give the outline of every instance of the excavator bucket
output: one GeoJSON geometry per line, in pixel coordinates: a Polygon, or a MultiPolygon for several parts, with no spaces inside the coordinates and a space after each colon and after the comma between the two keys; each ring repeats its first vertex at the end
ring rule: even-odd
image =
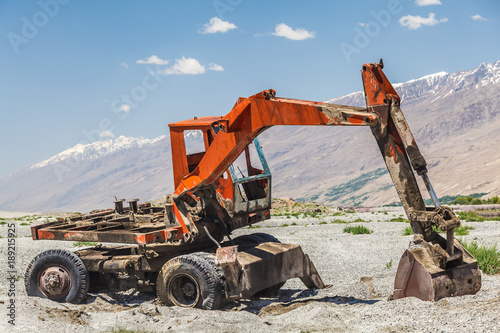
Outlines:
{"type": "Polygon", "coordinates": [[[481,274],[476,259],[462,246],[458,240],[454,240],[456,259],[445,262],[436,260],[439,257],[443,258],[439,253],[441,249],[439,244],[432,245],[424,241],[421,236],[417,236],[414,241],[410,243],[410,248],[405,251],[399,263],[394,284],[394,291],[388,300],[393,300],[408,297],[416,297],[422,300],[431,301],[438,300],[445,297],[458,296],[477,293],[481,287],[481,274]]]}

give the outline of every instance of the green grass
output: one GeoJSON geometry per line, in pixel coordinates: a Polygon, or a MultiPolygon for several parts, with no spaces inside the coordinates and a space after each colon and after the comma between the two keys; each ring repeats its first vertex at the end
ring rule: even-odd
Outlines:
{"type": "Polygon", "coordinates": [[[460,220],[464,220],[467,222],[484,222],[485,220],[485,218],[477,215],[475,212],[457,212],[458,217],[460,220]]]}
{"type": "Polygon", "coordinates": [[[474,230],[475,228],[471,226],[461,225],[461,226],[455,229],[455,235],[458,236],[462,236],[469,235],[469,230],[474,230]]]}
{"type": "Polygon", "coordinates": [[[4,221],[0,221],[0,225],[4,225],[8,223],[4,221]]]}
{"type": "Polygon", "coordinates": [[[406,227],[403,231],[403,235],[405,236],[414,234],[412,227],[406,227]]]}
{"type": "Polygon", "coordinates": [[[288,227],[289,225],[285,223],[286,224],[282,224],[281,227],[288,227]]]}
{"type": "Polygon", "coordinates": [[[331,223],[338,224],[345,224],[349,223],[349,222],[339,219],[335,219],[331,221],[331,223]]]}
{"type": "Polygon", "coordinates": [[[358,217],[359,218],[357,218],[352,222],[369,222],[367,221],[366,221],[358,217]]]}
{"type": "Polygon", "coordinates": [[[392,218],[391,217],[390,222],[408,222],[410,221],[400,216],[396,218],[392,218]]]}
{"type": "Polygon", "coordinates": [[[295,226],[299,225],[295,222],[291,223],[291,226],[295,226]]]}
{"type": "Polygon", "coordinates": [[[99,243],[93,242],[89,242],[81,241],[77,241],[79,242],[74,242],[73,245],[74,247],[89,246],[95,246],[99,243]]]}
{"type": "Polygon", "coordinates": [[[392,258],[386,265],[386,269],[388,269],[392,267],[392,262],[393,264],[392,258]]]}
{"type": "Polygon", "coordinates": [[[348,233],[350,233],[354,235],[363,234],[370,234],[374,232],[364,226],[358,225],[356,226],[348,226],[343,229],[343,232],[348,233]]]}
{"type": "MultiPolygon", "coordinates": [[[[475,229],[474,227],[466,225],[461,225],[460,227],[456,228],[455,229],[455,235],[458,236],[462,236],[469,235],[469,231],[475,229]]],[[[446,231],[442,231],[442,230],[434,226],[433,225],[433,229],[435,232],[442,233],[446,233],[446,231]]]]}
{"type": "Polygon", "coordinates": [[[334,212],[332,216],[335,216],[333,217],[337,216],[341,216],[344,214],[341,212],[335,212],[335,214],[334,212]]]}
{"type": "Polygon", "coordinates": [[[248,229],[254,229],[263,228],[259,225],[251,225],[246,228],[248,229]]]}
{"type": "Polygon", "coordinates": [[[29,224],[30,223],[23,222],[19,224],[21,225],[19,226],[28,226],[29,224]]]}
{"type": "Polygon", "coordinates": [[[352,214],[356,212],[352,210],[346,210],[345,213],[352,214]]]}
{"type": "Polygon", "coordinates": [[[320,221],[319,224],[321,225],[329,223],[325,221],[320,221]]]}
{"type": "Polygon", "coordinates": [[[489,246],[484,245],[480,245],[475,241],[468,243],[464,240],[460,240],[462,244],[476,259],[481,270],[482,271],[487,274],[495,274],[499,273],[500,269],[500,253],[497,248],[497,242],[493,245],[489,246]]]}

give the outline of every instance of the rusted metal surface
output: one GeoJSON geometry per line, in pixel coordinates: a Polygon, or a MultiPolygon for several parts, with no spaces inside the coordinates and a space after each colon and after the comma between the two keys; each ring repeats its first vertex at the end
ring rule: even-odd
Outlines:
{"type": "Polygon", "coordinates": [[[59,299],[66,296],[69,292],[71,285],[71,278],[69,273],[64,267],[60,266],[52,266],[45,268],[41,273],[39,277],[39,287],[41,292],[51,299],[59,299]]]}
{"type": "Polygon", "coordinates": [[[228,297],[232,299],[241,298],[248,298],[260,291],[292,278],[300,278],[308,288],[324,288],[325,286],[322,280],[308,256],[304,254],[300,246],[295,244],[287,244],[271,242],[266,242],[238,251],[238,246],[234,246],[218,249],[216,254],[217,262],[222,268],[227,279],[229,288],[228,297]]]}
{"type": "Polygon", "coordinates": [[[379,116],[379,122],[371,128],[385,161],[386,165],[415,234],[415,239],[401,259],[395,281],[394,299],[410,296],[418,297],[424,300],[432,300],[444,297],[476,293],[481,287],[481,276],[477,267],[477,262],[461,245],[454,237],[454,231],[461,223],[450,208],[441,206],[427,175],[427,163],[421,154],[400,107],[400,98],[382,71],[382,60],[380,64],[365,64],[362,69],[362,76],[368,110],[379,116]],[[435,205],[433,210],[426,209],[414,172],[422,177],[435,205]],[[433,230],[433,225],[448,233],[445,240],[433,230]]]}
{"type": "Polygon", "coordinates": [[[394,292],[389,299],[397,299],[405,297],[416,297],[428,301],[432,301],[447,297],[458,296],[477,293],[481,287],[481,274],[476,261],[461,245],[456,239],[454,245],[455,251],[462,255],[460,260],[441,262],[442,254],[446,257],[446,253],[439,253],[441,248],[436,247],[432,250],[423,245],[423,240],[418,238],[403,255],[400,261],[396,275],[394,286],[394,292]]]}

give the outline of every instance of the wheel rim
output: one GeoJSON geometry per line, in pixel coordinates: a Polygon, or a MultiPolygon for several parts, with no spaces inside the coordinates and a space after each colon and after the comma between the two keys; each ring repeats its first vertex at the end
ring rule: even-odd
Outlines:
{"type": "Polygon", "coordinates": [[[172,297],[171,298],[175,305],[185,307],[195,307],[200,299],[200,290],[199,285],[195,278],[188,274],[183,273],[179,273],[174,276],[171,280],[169,286],[169,293],[172,297]]]}
{"type": "Polygon", "coordinates": [[[39,277],[39,288],[42,293],[51,299],[59,299],[66,296],[68,294],[71,287],[71,277],[67,269],[61,266],[51,266],[44,269],[41,273],[39,277]]]}

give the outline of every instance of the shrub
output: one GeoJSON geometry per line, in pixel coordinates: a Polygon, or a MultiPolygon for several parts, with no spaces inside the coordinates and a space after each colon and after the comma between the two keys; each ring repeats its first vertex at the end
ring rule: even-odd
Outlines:
{"type": "Polygon", "coordinates": [[[348,226],[343,229],[343,232],[348,233],[350,233],[354,235],[363,234],[370,234],[374,232],[364,226],[358,225],[356,226],[348,226]]]}
{"type": "Polygon", "coordinates": [[[369,222],[367,221],[366,221],[358,217],[352,222],[369,222]]]}
{"type": "Polygon", "coordinates": [[[488,199],[488,203],[494,204],[498,204],[500,203],[500,199],[499,196],[495,196],[493,197],[488,199]]]}
{"type": "Polygon", "coordinates": [[[474,198],[471,202],[472,205],[479,205],[483,204],[483,200],[482,200],[478,198],[474,198]]]}
{"type": "Polygon", "coordinates": [[[345,213],[349,213],[352,214],[356,212],[352,210],[351,210],[346,210],[345,213]]]}
{"type": "Polygon", "coordinates": [[[464,240],[460,240],[465,249],[471,253],[477,260],[479,267],[484,273],[489,274],[497,274],[500,269],[500,253],[497,249],[497,242],[493,245],[489,246],[484,245],[480,245],[475,241],[468,243],[464,240]]]}

